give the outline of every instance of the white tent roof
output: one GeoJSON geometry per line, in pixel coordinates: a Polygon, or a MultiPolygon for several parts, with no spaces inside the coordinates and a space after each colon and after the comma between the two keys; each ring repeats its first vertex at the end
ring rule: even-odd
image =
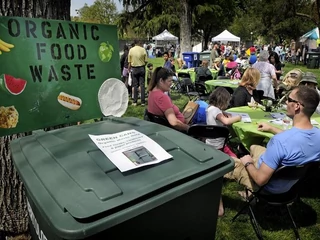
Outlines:
{"type": "Polygon", "coordinates": [[[175,36],[170,33],[169,31],[165,30],[163,32],[158,35],[154,36],[152,39],[157,41],[161,40],[160,41],[162,40],[169,41],[174,41],[178,40],[178,37],[175,36]]]}
{"type": "Polygon", "coordinates": [[[236,42],[240,42],[240,37],[238,37],[234,35],[227,30],[224,30],[223,32],[216,36],[212,38],[213,43],[215,41],[223,41],[236,42]]]}

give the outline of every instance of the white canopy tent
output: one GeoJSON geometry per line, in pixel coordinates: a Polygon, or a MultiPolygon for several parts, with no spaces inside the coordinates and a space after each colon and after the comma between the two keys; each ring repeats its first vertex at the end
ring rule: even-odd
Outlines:
{"type": "Polygon", "coordinates": [[[155,36],[151,39],[158,41],[178,41],[178,37],[175,36],[165,29],[163,32],[158,35],[155,36]]]}
{"type": "Polygon", "coordinates": [[[216,36],[212,38],[212,42],[218,42],[216,41],[225,42],[239,42],[240,45],[240,37],[238,37],[234,35],[227,30],[224,30],[223,32],[216,36]]]}
{"type": "Polygon", "coordinates": [[[167,30],[165,29],[163,32],[158,35],[155,36],[151,39],[155,40],[155,43],[156,47],[166,47],[168,42],[171,44],[178,44],[178,37],[177,37],[172,34],[167,30]]]}

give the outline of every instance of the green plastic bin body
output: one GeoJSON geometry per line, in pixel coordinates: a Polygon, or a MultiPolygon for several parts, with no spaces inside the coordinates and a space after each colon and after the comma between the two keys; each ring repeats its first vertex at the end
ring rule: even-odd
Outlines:
{"type": "Polygon", "coordinates": [[[320,54],[320,52],[308,52],[307,55],[308,53],[308,58],[307,67],[308,69],[312,69],[319,68],[320,54]]]}
{"type": "Polygon", "coordinates": [[[28,203],[32,239],[50,240],[73,239],[110,239],[114,240],[127,239],[215,239],[215,234],[219,201],[221,193],[223,175],[233,169],[234,162],[226,155],[199,141],[181,133],[160,125],[134,118],[107,118],[103,121],[86,125],[74,126],[48,132],[36,131],[33,135],[18,139],[11,143],[12,156],[17,170],[25,186],[28,203]],[[134,129],[145,134],[155,141],[174,157],[173,158],[157,164],[122,173],[111,162],[95,145],[87,134],[97,135],[119,132],[134,129]]]}
{"type": "Polygon", "coordinates": [[[199,57],[201,61],[206,60],[210,61],[210,56],[211,52],[209,51],[203,51],[205,52],[200,52],[199,54],[200,56],[199,57]]]}

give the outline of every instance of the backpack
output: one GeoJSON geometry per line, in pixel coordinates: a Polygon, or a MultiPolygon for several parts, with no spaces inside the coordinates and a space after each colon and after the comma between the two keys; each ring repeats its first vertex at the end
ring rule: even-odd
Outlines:
{"type": "Polygon", "coordinates": [[[239,67],[235,67],[231,72],[230,77],[230,79],[241,79],[241,74],[238,68],[239,67]]]}
{"type": "Polygon", "coordinates": [[[206,124],[206,110],[208,107],[208,103],[204,102],[206,101],[199,100],[194,102],[199,105],[199,106],[196,113],[195,114],[192,120],[192,123],[195,124],[206,124]]]}
{"type": "Polygon", "coordinates": [[[302,79],[303,75],[303,72],[299,69],[294,69],[290,71],[289,71],[285,76],[282,81],[283,84],[287,86],[293,87],[294,86],[298,86],[298,85],[302,79]]]}

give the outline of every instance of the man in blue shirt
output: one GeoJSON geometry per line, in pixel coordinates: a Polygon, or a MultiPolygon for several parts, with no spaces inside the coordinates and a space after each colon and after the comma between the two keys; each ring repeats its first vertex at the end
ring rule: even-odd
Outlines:
{"type": "Polygon", "coordinates": [[[293,128],[283,131],[283,130],[270,125],[266,123],[260,123],[257,130],[274,133],[275,135],[268,143],[266,149],[260,146],[254,145],[250,147],[251,156],[247,155],[241,158],[240,161],[236,161],[236,165],[235,169],[231,174],[232,178],[239,180],[240,183],[246,186],[250,189],[254,189],[256,185],[261,186],[267,184],[264,189],[269,192],[277,194],[287,192],[297,181],[283,180],[269,181],[276,169],[282,165],[287,166],[297,166],[305,164],[309,162],[319,160],[320,158],[320,129],[314,127],[310,122],[310,118],[317,108],[319,101],[319,95],[316,91],[305,86],[298,86],[290,93],[287,99],[287,114],[293,121],[293,128]]]}

